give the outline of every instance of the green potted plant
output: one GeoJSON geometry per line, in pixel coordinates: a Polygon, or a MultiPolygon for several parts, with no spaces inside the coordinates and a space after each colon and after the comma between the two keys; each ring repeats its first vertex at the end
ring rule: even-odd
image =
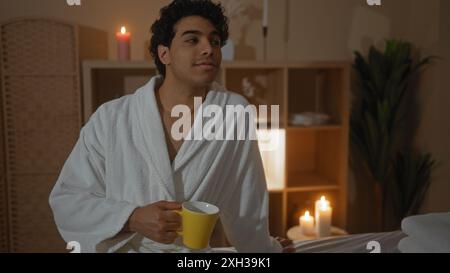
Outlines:
{"type": "Polygon", "coordinates": [[[429,155],[422,155],[411,152],[415,149],[404,138],[401,131],[404,118],[411,110],[404,106],[409,96],[414,96],[411,86],[412,80],[417,76],[420,69],[431,62],[434,57],[429,56],[414,63],[411,51],[411,45],[406,42],[395,40],[388,40],[383,53],[372,46],[366,60],[360,52],[355,52],[354,68],[357,78],[350,120],[350,137],[353,160],[361,160],[367,168],[368,175],[374,180],[377,212],[382,230],[387,229],[386,222],[389,212],[394,211],[395,222],[398,227],[399,219],[409,214],[416,212],[428,186],[431,172],[434,162],[429,155]]]}
{"type": "Polygon", "coordinates": [[[408,152],[398,154],[393,164],[392,191],[397,198],[394,200],[394,204],[397,221],[407,216],[417,214],[423,200],[431,182],[431,172],[436,166],[436,162],[432,159],[430,154],[423,154],[408,151],[408,152]]]}

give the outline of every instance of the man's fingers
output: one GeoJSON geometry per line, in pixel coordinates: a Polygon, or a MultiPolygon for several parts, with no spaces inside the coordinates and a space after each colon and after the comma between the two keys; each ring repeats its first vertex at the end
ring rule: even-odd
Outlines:
{"type": "Polygon", "coordinates": [[[172,210],[168,210],[163,212],[162,212],[164,216],[164,220],[168,222],[182,223],[181,222],[181,215],[180,215],[176,212],[172,210]]]}
{"type": "Polygon", "coordinates": [[[284,247],[291,245],[292,245],[293,241],[292,240],[279,237],[276,237],[276,240],[284,247]]]}
{"type": "Polygon", "coordinates": [[[181,203],[172,201],[159,201],[158,203],[158,207],[164,210],[177,210],[182,208],[182,207],[181,203]]]}
{"type": "Polygon", "coordinates": [[[171,223],[167,223],[166,226],[164,230],[170,232],[177,231],[181,230],[181,224],[177,223],[173,223],[175,222],[171,223]]]}
{"type": "Polygon", "coordinates": [[[171,243],[173,243],[173,242],[179,235],[175,232],[166,232],[165,236],[164,237],[164,241],[171,243]]]}
{"type": "Polygon", "coordinates": [[[287,246],[292,247],[293,246],[293,242],[290,240],[288,240],[282,243],[283,247],[289,247],[287,246]]]}
{"type": "Polygon", "coordinates": [[[295,248],[291,247],[287,247],[289,248],[284,248],[283,251],[283,253],[294,253],[295,252],[295,248]]]}
{"type": "Polygon", "coordinates": [[[284,246],[288,246],[293,244],[293,241],[289,239],[283,239],[285,240],[281,242],[284,243],[284,246]]]}

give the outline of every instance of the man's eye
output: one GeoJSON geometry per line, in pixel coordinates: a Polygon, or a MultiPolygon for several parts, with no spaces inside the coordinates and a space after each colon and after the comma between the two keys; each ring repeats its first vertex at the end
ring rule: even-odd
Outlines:
{"type": "Polygon", "coordinates": [[[193,38],[189,39],[185,42],[192,43],[197,43],[198,41],[198,39],[196,38],[193,38]]]}
{"type": "Polygon", "coordinates": [[[212,46],[220,46],[221,45],[221,41],[219,40],[212,40],[211,43],[212,46]]]}

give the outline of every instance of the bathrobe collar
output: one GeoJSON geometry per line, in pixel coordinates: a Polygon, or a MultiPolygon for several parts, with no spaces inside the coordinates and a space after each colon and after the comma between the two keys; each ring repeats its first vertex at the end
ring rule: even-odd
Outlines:
{"type": "MultiPolygon", "coordinates": [[[[177,171],[191,159],[202,146],[206,144],[207,140],[203,139],[199,140],[184,140],[171,166],[170,162],[166,140],[161,117],[157,105],[155,93],[155,87],[161,84],[163,79],[162,76],[155,76],[145,85],[135,92],[135,108],[139,126],[143,135],[144,143],[140,146],[148,155],[147,159],[149,164],[154,167],[161,179],[159,182],[169,196],[175,199],[175,190],[173,177],[173,173],[177,171]]],[[[224,98],[217,102],[218,94],[211,89],[225,90],[219,84],[214,83],[207,94],[203,103],[196,113],[191,131],[203,126],[203,122],[201,109],[213,102],[225,105],[224,98]]],[[[199,184],[201,181],[197,181],[199,184]]]]}

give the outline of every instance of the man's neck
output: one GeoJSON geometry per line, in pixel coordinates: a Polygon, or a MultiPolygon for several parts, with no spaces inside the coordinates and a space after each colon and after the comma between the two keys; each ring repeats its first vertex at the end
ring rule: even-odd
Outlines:
{"type": "Polygon", "coordinates": [[[172,77],[167,75],[161,85],[157,91],[160,102],[165,111],[171,111],[174,106],[179,105],[184,105],[188,106],[192,110],[194,110],[194,97],[202,97],[203,99],[207,91],[206,87],[202,88],[194,87],[179,82],[172,77]]]}

